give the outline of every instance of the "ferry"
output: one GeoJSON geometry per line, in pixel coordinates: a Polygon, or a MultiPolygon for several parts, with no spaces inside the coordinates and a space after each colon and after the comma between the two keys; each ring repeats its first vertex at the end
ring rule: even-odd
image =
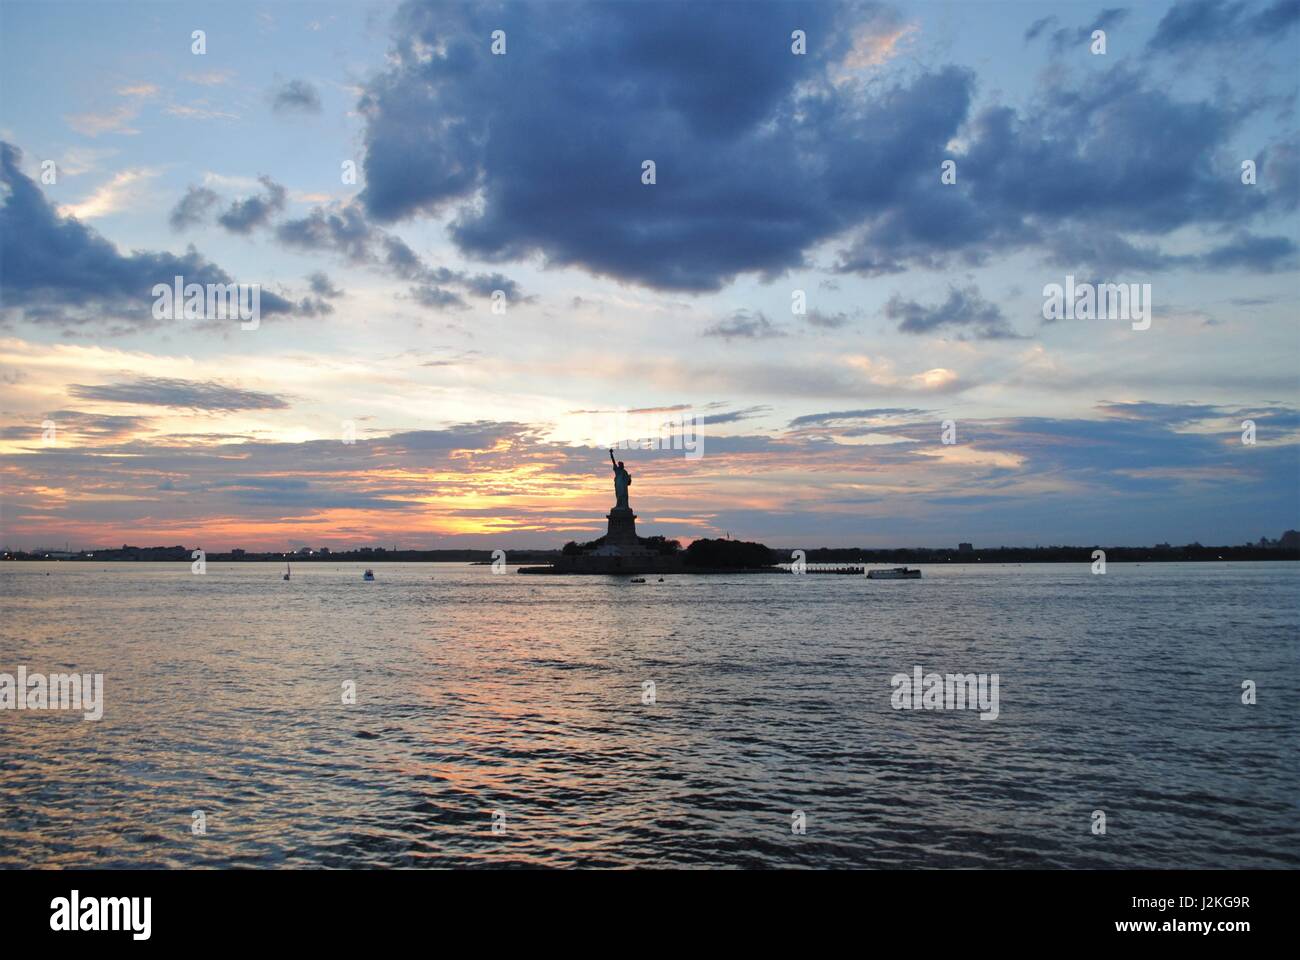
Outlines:
{"type": "Polygon", "coordinates": [[[372,569],[367,568],[364,572],[363,577],[363,581],[374,581],[375,577],[372,569]]]}
{"type": "Polygon", "coordinates": [[[867,579],[920,579],[923,573],[918,569],[910,569],[904,566],[887,569],[873,569],[866,572],[867,579]]]}

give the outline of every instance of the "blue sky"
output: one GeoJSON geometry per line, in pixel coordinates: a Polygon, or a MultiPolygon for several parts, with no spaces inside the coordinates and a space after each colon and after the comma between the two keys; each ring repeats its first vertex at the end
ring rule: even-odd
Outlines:
{"type": "Polygon", "coordinates": [[[1180,3],[616,4],[21,3],[0,1],[0,227],[0,431],[4,544],[174,542],[224,547],[400,542],[410,546],[541,546],[600,534],[610,495],[603,444],[685,412],[708,418],[703,456],[628,450],[642,531],[689,539],[726,532],[783,546],[1201,542],[1238,543],[1298,526],[1297,335],[1300,145],[1296,124],[1298,1],[1180,3]],[[154,319],[150,289],[181,271],[195,281],[259,283],[262,323],[154,319]],[[1120,319],[1043,321],[1043,288],[1066,279],[1151,285],[1150,329],[1120,319]],[[805,31],[807,54],[791,53],[791,31],[805,31]],[[941,443],[942,421],[955,421],[957,443],[941,443]],[[656,161],[656,183],[641,182],[643,160],[656,161]],[[1242,161],[1256,163],[1256,183],[1241,183],[1242,161]],[[496,29],[506,31],[504,56],[489,49],[496,29]],[[1256,423],[1255,444],[1241,443],[1244,419],[1256,423]],[[192,31],[205,31],[206,54],[192,52],[192,31]],[[955,162],[956,183],[940,182],[943,161],[955,162]]]}

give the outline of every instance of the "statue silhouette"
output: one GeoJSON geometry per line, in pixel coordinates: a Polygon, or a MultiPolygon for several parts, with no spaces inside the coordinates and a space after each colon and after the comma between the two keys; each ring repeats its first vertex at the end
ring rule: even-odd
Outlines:
{"type": "Polygon", "coordinates": [[[613,466],[616,501],[615,509],[629,510],[628,497],[628,488],[632,482],[631,477],[621,460],[616,462],[611,448],[609,454],[613,466]]]}

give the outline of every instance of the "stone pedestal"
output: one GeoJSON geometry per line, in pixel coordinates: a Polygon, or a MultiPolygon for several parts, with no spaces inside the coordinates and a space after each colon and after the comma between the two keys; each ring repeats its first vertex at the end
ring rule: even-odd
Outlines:
{"type": "Polygon", "coordinates": [[[551,567],[525,568],[520,572],[607,575],[637,575],[675,573],[683,572],[683,562],[680,556],[659,554],[656,548],[643,544],[637,536],[634,512],[629,508],[616,506],[607,514],[608,530],[600,545],[586,550],[579,554],[562,556],[551,567]]]}
{"type": "Polygon", "coordinates": [[[636,514],[629,508],[614,507],[607,516],[608,522],[608,529],[605,541],[606,545],[618,545],[635,546],[639,545],[635,527],[636,514]]]}

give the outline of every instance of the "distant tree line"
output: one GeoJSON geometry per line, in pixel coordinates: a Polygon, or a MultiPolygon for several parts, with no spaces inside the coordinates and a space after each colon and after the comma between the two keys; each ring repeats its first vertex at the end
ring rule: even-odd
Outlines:
{"type": "MultiPolygon", "coordinates": [[[[1003,547],[959,551],[951,548],[908,548],[886,549],[846,548],[814,548],[805,550],[806,563],[892,563],[900,565],[908,563],[1048,563],[1055,562],[1090,563],[1095,550],[1103,550],[1108,562],[1185,562],[1267,560],[1300,560],[1300,549],[1279,547],[1241,546],[1206,546],[1195,543],[1184,546],[1122,547],[1086,546],[1003,547]]],[[[793,549],[783,548],[775,551],[779,562],[790,562],[793,549]]]]}
{"type": "MultiPolygon", "coordinates": [[[[210,562],[264,562],[289,560],[293,562],[448,562],[489,563],[492,559],[493,550],[454,549],[434,550],[395,550],[382,547],[367,547],[351,550],[331,551],[327,549],[305,554],[293,551],[253,552],[241,550],[226,552],[206,552],[205,557],[210,562]]],[[[142,562],[191,561],[194,548],[182,546],[137,547],[125,545],[121,548],[100,549],[67,555],[60,553],[58,558],[73,561],[138,561],[142,562]]],[[[552,562],[559,553],[554,550],[510,550],[506,556],[510,563],[552,562]]],[[[4,559],[23,560],[47,560],[47,551],[9,551],[4,554],[4,559]]]]}

